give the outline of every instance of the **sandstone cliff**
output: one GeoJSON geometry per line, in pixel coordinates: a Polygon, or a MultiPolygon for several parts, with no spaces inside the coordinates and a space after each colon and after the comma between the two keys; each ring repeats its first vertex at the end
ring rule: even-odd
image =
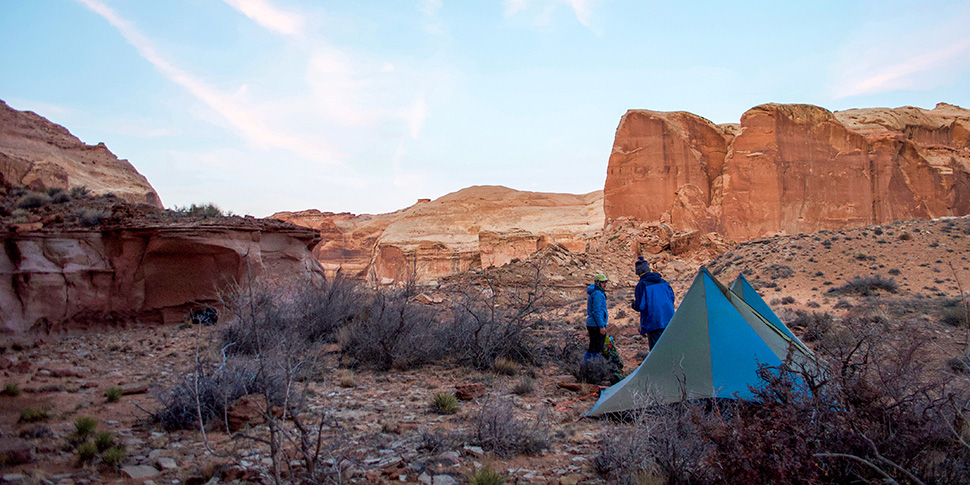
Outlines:
{"type": "Polygon", "coordinates": [[[406,279],[413,273],[420,282],[480,267],[500,266],[514,259],[524,258],[536,251],[555,243],[573,251],[585,251],[588,240],[600,234],[603,228],[602,193],[598,191],[584,195],[525,192],[497,186],[477,186],[460,190],[435,200],[424,200],[411,207],[391,214],[358,216],[311,211],[278,213],[271,217],[320,230],[324,239],[313,252],[330,275],[339,269],[346,274],[384,283],[406,279]]]}
{"type": "Polygon", "coordinates": [[[770,234],[813,232],[910,219],[970,214],[970,110],[940,103],[933,111],[910,107],[891,109],[859,109],[833,113],[816,106],[765,104],[743,114],[740,125],[716,125],[691,113],[632,110],[624,115],[617,130],[604,191],[604,208],[607,221],[627,217],[667,224],[677,231],[717,232],[734,240],[746,240],[770,234]]]}
{"type": "Polygon", "coordinates": [[[60,125],[55,124],[32,112],[14,110],[0,99],[0,176],[13,184],[22,184],[38,190],[84,186],[96,194],[111,192],[128,201],[162,207],[159,196],[146,179],[126,160],[120,160],[102,143],[93,146],[85,144],[60,125]]]}
{"type": "Polygon", "coordinates": [[[54,204],[44,207],[45,218],[30,224],[0,224],[0,333],[55,330],[67,327],[83,327],[132,321],[142,323],[181,321],[188,310],[216,302],[218,294],[236,282],[246,286],[251,277],[277,284],[303,284],[320,282],[323,272],[309,250],[320,241],[316,231],[277,221],[234,217],[190,217],[145,206],[133,206],[117,198],[90,197],[58,207],[54,204]],[[73,222],[72,216],[55,213],[80,210],[101,214],[104,219],[93,224],[73,222]]]}

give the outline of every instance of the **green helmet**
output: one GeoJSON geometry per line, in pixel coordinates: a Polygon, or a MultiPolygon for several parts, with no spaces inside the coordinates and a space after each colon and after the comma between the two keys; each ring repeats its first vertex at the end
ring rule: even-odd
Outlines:
{"type": "Polygon", "coordinates": [[[604,282],[608,281],[608,279],[605,274],[601,273],[597,274],[593,277],[593,281],[600,282],[604,282]]]}

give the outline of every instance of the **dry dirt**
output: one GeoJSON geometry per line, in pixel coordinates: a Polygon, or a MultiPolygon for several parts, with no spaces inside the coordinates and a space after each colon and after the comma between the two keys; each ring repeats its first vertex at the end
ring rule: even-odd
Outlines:
{"type": "MultiPolygon", "coordinates": [[[[597,453],[603,430],[613,424],[579,418],[595,403],[595,393],[567,391],[556,384],[573,380],[568,369],[553,365],[520,371],[533,374],[535,392],[520,396],[511,391],[521,378],[440,365],[399,372],[355,371],[353,388],[340,386],[337,347],[326,349],[320,382],[310,383],[310,409],[330,412],[344,440],[341,447],[353,464],[350,471],[355,482],[436,480],[447,484],[444,474],[459,480],[484,463],[522,483],[602,483],[590,463],[597,453]],[[512,399],[518,418],[531,422],[541,418],[552,428],[551,447],[539,456],[500,457],[482,454],[477,447],[459,447],[457,453],[419,450],[423,434],[437,430],[471,432],[481,406],[500,398],[512,399]],[[443,416],[429,410],[433,393],[454,391],[456,384],[484,383],[487,396],[460,403],[457,415],[443,416]]],[[[228,481],[233,475],[266,480],[266,451],[248,440],[212,430],[206,438],[194,431],[165,432],[147,418],[157,404],[156,396],[193,367],[196,346],[212,352],[206,344],[217,328],[182,325],[92,329],[85,333],[9,338],[0,345],[0,385],[15,384],[21,389],[18,397],[0,396],[0,442],[32,450],[33,462],[3,467],[0,475],[10,480],[51,483],[140,482],[104,465],[79,466],[68,442],[78,416],[98,419],[98,430],[112,431],[128,452],[123,465],[172,466],[147,480],[157,483],[205,483],[214,475],[228,481]],[[35,423],[18,422],[22,410],[50,410],[48,419],[35,423]],[[106,402],[105,392],[113,386],[129,386],[132,392],[113,403],[106,402]]],[[[967,329],[944,325],[944,306],[970,288],[970,217],[931,221],[907,221],[852,230],[761,239],[733,247],[707,266],[727,285],[742,271],[785,322],[793,322],[798,312],[828,312],[842,319],[862,310],[880,313],[899,329],[915,330],[933,339],[928,358],[940,366],[967,347],[967,329]],[[855,277],[874,275],[894,279],[899,291],[864,297],[828,293],[855,277]]],[[[619,250],[592,254],[557,253],[544,259],[543,275],[557,296],[559,305],[546,316],[558,346],[584,341],[583,317],[587,274],[608,270],[616,275],[608,297],[612,329],[629,371],[635,368],[646,345],[637,334],[635,315],[627,308],[634,282],[630,252],[619,250]]],[[[497,285],[527,281],[536,261],[522,261],[464,278],[489,278],[497,285]]],[[[700,261],[672,264],[663,265],[680,301],[700,261]]],[[[443,288],[455,280],[443,280],[443,288]]]]}

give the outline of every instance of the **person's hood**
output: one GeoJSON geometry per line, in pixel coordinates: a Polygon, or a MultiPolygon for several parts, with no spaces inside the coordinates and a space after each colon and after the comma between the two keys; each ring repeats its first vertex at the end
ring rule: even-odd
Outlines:
{"type": "Polygon", "coordinates": [[[663,280],[662,276],[658,273],[654,272],[648,272],[641,275],[640,280],[644,281],[649,284],[653,284],[662,282],[663,280]]]}
{"type": "Polygon", "coordinates": [[[591,295],[593,291],[603,291],[601,287],[600,289],[594,282],[593,284],[591,284],[587,287],[586,292],[591,295]]]}

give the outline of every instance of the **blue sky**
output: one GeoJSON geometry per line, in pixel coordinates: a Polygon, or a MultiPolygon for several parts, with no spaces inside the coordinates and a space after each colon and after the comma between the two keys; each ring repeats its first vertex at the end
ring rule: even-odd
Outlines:
{"type": "Polygon", "coordinates": [[[942,101],[970,108],[970,1],[673,2],[625,0],[384,1],[236,0],[1,0],[0,19],[0,98],[18,110],[32,110],[66,127],[88,144],[102,142],[148,177],[167,206],[212,202],[233,213],[265,216],[277,211],[309,209],[363,213],[389,212],[472,185],[499,184],[522,190],[582,193],[602,189],[616,125],[626,109],[687,110],[718,123],[737,122],[744,111],[765,102],[810,103],[833,109],[910,105],[929,108],[942,101]]]}

